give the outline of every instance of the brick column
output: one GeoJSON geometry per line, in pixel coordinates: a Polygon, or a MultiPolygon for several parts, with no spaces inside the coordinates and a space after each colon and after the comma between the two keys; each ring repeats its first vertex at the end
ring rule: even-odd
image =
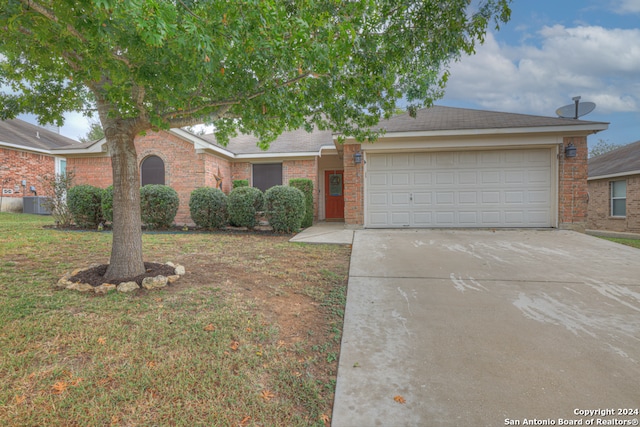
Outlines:
{"type": "Polygon", "coordinates": [[[564,229],[570,229],[578,231],[584,231],[587,219],[588,197],[588,187],[587,183],[588,171],[588,157],[587,136],[581,137],[564,137],[560,153],[559,168],[559,191],[558,198],[559,228],[564,229]],[[577,155],[573,158],[567,158],[565,155],[565,149],[569,144],[573,144],[577,150],[577,155]]]}
{"type": "Polygon", "coordinates": [[[364,221],[364,162],[356,166],[353,158],[353,154],[361,150],[361,144],[346,144],[344,148],[343,167],[344,165],[344,178],[345,226],[355,228],[362,228],[364,221]]]}

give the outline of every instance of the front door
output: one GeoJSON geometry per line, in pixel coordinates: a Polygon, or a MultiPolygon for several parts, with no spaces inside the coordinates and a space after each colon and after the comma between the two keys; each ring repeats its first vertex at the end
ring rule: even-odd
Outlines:
{"type": "Polygon", "coordinates": [[[325,219],[329,221],[334,220],[344,220],[344,197],[343,192],[344,188],[343,177],[343,170],[335,170],[331,171],[325,171],[325,219]]]}

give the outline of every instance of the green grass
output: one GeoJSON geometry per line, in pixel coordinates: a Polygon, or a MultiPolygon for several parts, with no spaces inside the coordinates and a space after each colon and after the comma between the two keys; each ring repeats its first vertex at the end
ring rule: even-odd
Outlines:
{"type": "Polygon", "coordinates": [[[325,426],[331,411],[345,299],[349,250],[344,247],[288,244],[286,237],[212,234],[144,234],[146,260],[174,260],[186,266],[188,274],[174,286],[160,291],[100,296],[55,289],[52,285],[67,271],[93,263],[107,263],[112,235],[94,232],[68,232],[42,228],[52,220],[48,217],[0,213],[0,421],[0,425],[46,426],[325,426]],[[282,334],[279,313],[269,303],[294,298],[317,307],[314,318],[322,320],[314,327],[319,333],[307,335],[308,324],[299,324],[302,340],[290,343],[282,334]]]}
{"type": "Polygon", "coordinates": [[[640,249],[640,239],[621,238],[607,237],[602,237],[605,239],[614,242],[622,244],[640,249]]]}

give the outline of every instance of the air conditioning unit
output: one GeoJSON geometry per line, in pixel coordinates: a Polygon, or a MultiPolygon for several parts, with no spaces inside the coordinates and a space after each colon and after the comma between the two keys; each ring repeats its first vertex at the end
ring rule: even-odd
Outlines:
{"type": "Polygon", "coordinates": [[[23,213],[45,215],[50,215],[51,213],[48,208],[45,207],[46,203],[47,197],[39,196],[27,196],[23,198],[23,213]]]}

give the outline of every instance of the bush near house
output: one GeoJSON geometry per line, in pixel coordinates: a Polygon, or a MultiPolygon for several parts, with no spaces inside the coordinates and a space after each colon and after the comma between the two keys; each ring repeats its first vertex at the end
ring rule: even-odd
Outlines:
{"type": "Polygon", "coordinates": [[[272,187],[265,192],[265,205],[267,218],[274,231],[288,233],[296,232],[300,229],[305,210],[305,196],[298,188],[280,185],[272,187]]]}
{"type": "Polygon", "coordinates": [[[201,187],[191,192],[189,205],[191,218],[198,227],[209,229],[218,229],[222,228],[227,224],[228,218],[228,202],[227,197],[219,188],[201,187]]]}
{"type": "Polygon", "coordinates": [[[240,187],[232,189],[228,197],[228,205],[229,221],[231,225],[241,227],[246,227],[250,229],[254,228],[256,224],[256,213],[263,210],[264,202],[264,195],[260,189],[253,187],[240,187]]]}
{"type": "Polygon", "coordinates": [[[79,226],[88,228],[96,226],[103,221],[103,218],[101,205],[102,189],[89,185],[80,185],[69,188],[67,196],[67,205],[75,223],[79,226]]]}
{"type": "Polygon", "coordinates": [[[110,185],[102,191],[102,198],[101,205],[102,211],[105,221],[112,222],[113,220],[113,187],[114,186],[110,185]]]}
{"type": "Polygon", "coordinates": [[[155,229],[162,228],[169,228],[173,223],[179,207],[179,197],[176,191],[172,188],[168,186],[155,184],[156,185],[145,185],[140,189],[142,222],[149,228],[155,229]]]}
{"type": "Polygon", "coordinates": [[[233,180],[232,184],[233,188],[234,189],[244,187],[248,187],[249,185],[249,184],[248,180],[244,179],[240,179],[242,180],[233,180]]]}
{"type": "Polygon", "coordinates": [[[302,220],[301,227],[305,228],[309,227],[313,225],[313,216],[314,212],[313,205],[313,180],[306,178],[294,178],[289,180],[289,185],[298,189],[302,191],[305,197],[305,212],[302,220]]]}

